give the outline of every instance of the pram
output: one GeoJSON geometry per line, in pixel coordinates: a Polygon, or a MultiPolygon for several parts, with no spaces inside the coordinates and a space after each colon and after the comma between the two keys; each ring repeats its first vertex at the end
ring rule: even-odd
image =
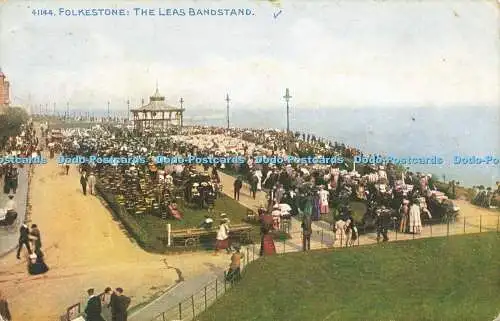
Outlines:
{"type": "Polygon", "coordinates": [[[8,211],[4,209],[0,209],[0,226],[10,228],[15,228],[17,223],[18,213],[14,211],[8,211]]]}

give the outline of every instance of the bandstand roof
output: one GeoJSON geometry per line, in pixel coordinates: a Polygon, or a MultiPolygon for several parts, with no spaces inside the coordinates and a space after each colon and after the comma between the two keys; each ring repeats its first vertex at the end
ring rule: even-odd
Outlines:
{"type": "Polygon", "coordinates": [[[159,92],[158,88],[157,87],[155,93],[151,96],[149,98],[149,103],[138,108],[130,110],[133,112],[148,112],[152,111],[156,112],[169,111],[184,111],[184,108],[168,105],[165,100],[165,96],[162,96],[159,92]]]}

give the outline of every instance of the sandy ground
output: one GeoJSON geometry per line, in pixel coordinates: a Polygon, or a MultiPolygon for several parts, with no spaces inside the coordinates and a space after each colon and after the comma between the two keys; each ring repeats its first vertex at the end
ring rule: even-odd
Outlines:
{"type": "Polygon", "coordinates": [[[97,197],[93,196],[83,196],[79,182],[79,175],[76,168],[72,168],[68,176],[64,175],[53,159],[49,164],[36,166],[32,185],[32,222],[38,225],[42,234],[43,248],[50,271],[41,276],[31,276],[27,273],[26,258],[18,261],[13,252],[0,260],[0,287],[8,299],[13,319],[19,321],[47,320],[52,321],[57,320],[67,307],[84,300],[86,288],[93,287],[100,292],[107,286],[124,288],[127,295],[132,297],[132,306],[148,300],[175,283],[177,276],[175,270],[167,268],[163,261],[166,257],[169,265],[181,269],[185,278],[197,276],[210,270],[227,268],[230,259],[225,255],[213,256],[202,253],[179,254],[167,257],[148,253],[139,248],[128,236],[97,197]]]}

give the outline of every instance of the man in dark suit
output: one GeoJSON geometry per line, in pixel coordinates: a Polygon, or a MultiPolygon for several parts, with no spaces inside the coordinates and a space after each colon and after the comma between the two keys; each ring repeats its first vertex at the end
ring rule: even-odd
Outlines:
{"type": "Polygon", "coordinates": [[[104,320],[101,315],[102,308],[100,298],[94,294],[94,289],[92,288],[87,291],[89,297],[85,311],[86,318],[84,319],[87,321],[104,321],[104,320]]]}
{"type": "Polygon", "coordinates": [[[22,249],[23,245],[26,246],[27,250],[28,250],[29,254],[33,254],[32,253],[29,242],[29,229],[27,225],[25,224],[23,224],[20,229],[19,243],[17,253],[17,259],[20,259],[20,253],[22,249]]]}
{"type": "Polygon", "coordinates": [[[117,288],[115,292],[112,294],[110,303],[112,312],[112,321],[127,321],[128,316],[127,311],[131,301],[131,299],[123,294],[123,288],[117,288]]]}
{"type": "Polygon", "coordinates": [[[237,177],[237,178],[234,182],[234,199],[239,200],[240,192],[241,189],[243,184],[242,181],[243,180],[239,177],[237,177]]]}
{"type": "Polygon", "coordinates": [[[304,215],[301,226],[302,227],[303,237],[303,251],[311,250],[310,249],[310,243],[312,231],[312,223],[311,216],[309,215],[304,215]]]}
{"type": "Polygon", "coordinates": [[[80,178],[80,183],[82,187],[83,193],[85,195],[87,195],[86,191],[87,187],[87,180],[86,173],[84,172],[82,172],[82,174],[80,178]]]}

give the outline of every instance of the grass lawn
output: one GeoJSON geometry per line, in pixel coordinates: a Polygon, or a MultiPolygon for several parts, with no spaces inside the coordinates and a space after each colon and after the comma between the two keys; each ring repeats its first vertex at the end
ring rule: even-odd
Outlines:
{"type": "MultiPolygon", "coordinates": [[[[166,224],[170,223],[173,230],[180,229],[198,228],[205,218],[208,213],[207,209],[198,209],[192,208],[187,205],[179,204],[179,208],[183,215],[183,220],[177,220],[171,219],[165,220],[151,215],[145,216],[145,224],[150,221],[155,225],[160,225],[166,228],[166,224]]],[[[213,214],[211,216],[214,220],[216,224],[219,222],[220,214],[222,213],[226,213],[232,224],[236,224],[243,223],[243,219],[246,217],[247,209],[232,198],[226,196],[222,196],[216,200],[213,214]]]]}
{"type": "Polygon", "coordinates": [[[272,321],[302,321],[307,320],[316,321],[349,320],[378,321],[382,320],[425,321],[447,320],[454,321],[492,320],[500,313],[500,250],[500,233],[483,233],[479,234],[388,243],[337,250],[323,250],[282,255],[260,259],[248,266],[241,282],[198,318],[199,321],[267,320],[272,321]]]}
{"type": "MultiPolygon", "coordinates": [[[[173,230],[196,228],[198,228],[208,213],[206,209],[202,210],[192,208],[187,205],[179,204],[179,208],[183,215],[183,219],[179,221],[171,219],[165,220],[159,217],[151,215],[146,215],[140,218],[136,217],[136,221],[145,232],[149,234],[149,239],[156,243],[155,241],[159,237],[165,237],[167,229],[167,224],[170,223],[173,230]]],[[[243,206],[233,199],[226,196],[222,196],[215,201],[215,208],[211,215],[214,220],[214,231],[217,227],[221,213],[226,213],[232,224],[237,224],[244,223],[243,220],[247,214],[247,208],[243,206]]],[[[259,230],[257,225],[251,235],[253,240],[257,241],[259,238],[259,230]]],[[[164,247],[159,245],[157,246],[164,247]]]]}
{"type": "MultiPolygon", "coordinates": [[[[363,202],[355,201],[350,201],[349,204],[353,212],[353,217],[356,223],[357,222],[361,222],[362,219],[366,211],[366,206],[363,202]]],[[[333,207],[328,215],[322,215],[321,218],[323,220],[330,223],[334,223],[335,222],[334,215],[337,214],[337,210],[333,207]]]]}

